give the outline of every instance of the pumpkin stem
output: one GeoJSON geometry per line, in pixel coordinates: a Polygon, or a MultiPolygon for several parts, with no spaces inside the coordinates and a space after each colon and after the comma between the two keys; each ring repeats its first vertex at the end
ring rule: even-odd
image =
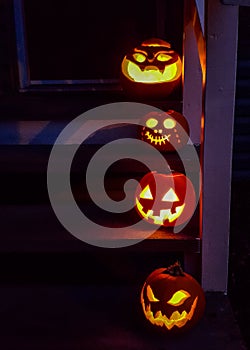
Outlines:
{"type": "Polygon", "coordinates": [[[173,276],[184,276],[184,274],[183,270],[179,261],[177,261],[172,265],[170,266],[163,272],[169,274],[173,276]]]}

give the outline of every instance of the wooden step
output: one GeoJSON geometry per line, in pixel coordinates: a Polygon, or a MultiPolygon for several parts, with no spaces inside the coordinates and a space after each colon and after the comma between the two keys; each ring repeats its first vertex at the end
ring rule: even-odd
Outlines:
{"type": "MultiPolygon", "coordinates": [[[[49,204],[23,205],[10,205],[1,205],[1,228],[0,235],[1,239],[0,252],[84,252],[86,249],[86,243],[79,240],[70,234],[61,224],[49,204]]],[[[120,216],[113,213],[111,217],[104,213],[98,216],[98,223],[112,227],[127,227],[126,233],[116,235],[116,231],[113,230],[112,236],[106,236],[104,231],[97,239],[95,232],[95,227],[88,226],[88,237],[94,237],[92,242],[94,246],[100,246],[99,240],[110,240],[110,245],[119,245],[119,241],[124,241],[128,246],[130,250],[138,249],[149,251],[173,251],[180,252],[182,251],[196,253],[200,251],[200,241],[197,223],[198,217],[198,211],[189,223],[180,233],[173,233],[171,229],[161,227],[152,234],[152,226],[146,222],[142,222],[139,228],[135,230],[131,225],[140,219],[136,214],[126,215],[120,216]],[[139,243],[137,241],[141,239],[144,239],[139,243]],[[145,241],[145,236],[149,236],[145,241]]],[[[93,215],[93,209],[85,206],[85,215],[93,215]]]]}

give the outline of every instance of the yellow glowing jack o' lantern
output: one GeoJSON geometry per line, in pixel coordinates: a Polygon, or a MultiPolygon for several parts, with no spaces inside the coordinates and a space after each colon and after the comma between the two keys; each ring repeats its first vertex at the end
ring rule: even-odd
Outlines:
{"type": "Polygon", "coordinates": [[[138,97],[160,98],[168,95],[179,85],[182,69],[182,64],[179,55],[173,50],[171,48],[170,44],[160,39],[153,38],[145,41],[139,46],[133,49],[132,52],[128,53],[124,58],[121,65],[121,81],[122,85],[127,92],[133,94],[138,97]]]}

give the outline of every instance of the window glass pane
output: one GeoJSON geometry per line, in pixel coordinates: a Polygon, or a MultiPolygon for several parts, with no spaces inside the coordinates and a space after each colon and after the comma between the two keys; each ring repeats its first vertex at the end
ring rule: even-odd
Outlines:
{"type": "Polygon", "coordinates": [[[175,1],[129,0],[125,2],[116,1],[70,0],[24,0],[24,6],[27,46],[31,80],[100,79],[110,79],[119,78],[120,64],[123,57],[129,49],[142,41],[151,37],[157,37],[157,23],[159,16],[163,16],[165,36],[175,49],[181,51],[182,27],[182,1],[178,1],[178,7],[175,1]],[[159,3],[167,3],[167,10],[159,14],[159,3]]]}

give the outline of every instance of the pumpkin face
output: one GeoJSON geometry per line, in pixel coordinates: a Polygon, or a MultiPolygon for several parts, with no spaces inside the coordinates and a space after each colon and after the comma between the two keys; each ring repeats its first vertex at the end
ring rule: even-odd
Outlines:
{"type": "Polygon", "coordinates": [[[160,151],[165,151],[169,152],[177,150],[187,144],[189,137],[189,126],[187,121],[182,114],[172,110],[168,110],[167,112],[153,112],[146,115],[141,119],[140,124],[138,128],[138,138],[150,144],[160,151]]]}
{"type": "Polygon", "coordinates": [[[137,187],[135,196],[136,208],[141,217],[151,224],[170,226],[177,226],[182,224],[190,219],[194,212],[196,203],[196,198],[193,186],[190,180],[183,174],[175,172],[168,174],[162,174],[155,172],[150,172],[143,177],[137,187]]]}
{"type": "Polygon", "coordinates": [[[159,98],[168,96],[180,83],[182,68],[181,60],[178,54],[173,50],[171,48],[170,44],[160,39],[153,38],[145,41],[139,46],[135,48],[124,57],[121,66],[121,83],[125,90],[133,95],[152,98],[159,98]]]}
{"type": "Polygon", "coordinates": [[[199,283],[190,275],[182,271],[180,266],[178,263],[167,268],[160,268],[151,273],[146,280],[141,291],[141,303],[145,317],[154,326],[166,332],[176,333],[177,332],[185,331],[193,327],[201,318],[205,309],[205,295],[199,283]]]}

